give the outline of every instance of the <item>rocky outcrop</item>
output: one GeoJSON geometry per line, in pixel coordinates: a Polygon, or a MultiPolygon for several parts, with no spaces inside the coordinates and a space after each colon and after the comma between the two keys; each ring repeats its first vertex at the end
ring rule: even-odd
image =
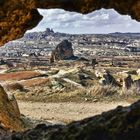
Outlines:
{"type": "Polygon", "coordinates": [[[6,129],[9,130],[16,131],[20,131],[24,130],[24,126],[22,120],[20,118],[20,113],[16,100],[13,95],[9,95],[9,97],[4,90],[2,86],[0,86],[0,126],[1,126],[6,129]]]}
{"type": "Polygon", "coordinates": [[[106,72],[103,76],[105,80],[105,85],[119,86],[120,86],[118,82],[116,80],[110,73],[111,72],[107,71],[106,72]]]}
{"type": "Polygon", "coordinates": [[[99,71],[101,72],[98,71],[95,71],[95,74],[97,78],[100,78],[99,83],[103,85],[108,85],[115,86],[119,86],[120,88],[120,85],[110,72],[106,70],[102,71],[103,72],[99,71]]]}
{"type": "Polygon", "coordinates": [[[120,106],[115,109],[94,117],[88,118],[81,121],[75,122],[72,123],[66,126],[53,126],[39,125],[35,128],[31,130],[29,130],[23,133],[14,134],[12,137],[13,140],[17,139],[20,140],[48,140],[99,140],[139,140],[140,138],[140,101],[137,102],[128,107],[122,107],[120,106]]]}
{"type": "Polygon", "coordinates": [[[75,59],[76,58],[73,53],[72,43],[67,40],[63,40],[60,44],[58,44],[54,51],[53,51],[51,55],[50,62],[52,63],[56,61],[62,60],[75,59]]]}
{"type": "Polygon", "coordinates": [[[16,39],[20,37],[24,34],[26,30],[30,29],[36,26],[42,18],[42,16],[38,13],[37,8],[47,8],[45,9],[54,8],[59,8],[64,9],[70,11],[74,11],[82,13],[87,13],[103,8],[110,9],[108,8],[113,8],[121,14],[129,15],[133,18],[139,21],[140,21],[140,0],[126,0],[128,1],[122,0],[106,0],[108,1],[102,0],[52,0],[5,0],[1,0],[0,3],[0,45],[1,45],[11,40],[16,39]]]}
{"type": "Polygon", "coordinates": [[[128,75],[127,77],[123,79],[123,90],[125,90],[130,89],[133,84],[134,83],[132,78],[131,75],[128,75]]]}

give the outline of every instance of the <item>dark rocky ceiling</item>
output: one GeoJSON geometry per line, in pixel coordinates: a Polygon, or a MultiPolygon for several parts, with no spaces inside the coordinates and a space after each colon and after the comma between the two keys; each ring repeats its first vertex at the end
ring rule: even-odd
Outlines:
{"type": "Polygon", "coordinates": [[[74,11],[86,14],[87,13],[103,8],[110,9],[108,8],[113,8],[121,14],[128,15],[129,15],[134,19],[135,19],[140,22],[140,0],[0,0],[0,45],[2,45],[7,42],[11,40],[13,40],[22,37],[26,30],[30,29],[36,26],[42,18],[42,16],[38,13],[37,8],[43,8],[47,9],[52,8],[59,8],[64,9],[70,11],[74,11]]]}

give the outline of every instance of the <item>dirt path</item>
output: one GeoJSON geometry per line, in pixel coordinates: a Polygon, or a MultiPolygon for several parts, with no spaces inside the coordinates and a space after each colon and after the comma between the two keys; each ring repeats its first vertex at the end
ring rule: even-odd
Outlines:
{"type": "Polygon", "coordinates": [[[84,118],[96,115],[108,110],[112,109],[119,105],[126,106],[130,104],[126,102],[122,102],[100,103],[49,103],[31,102],[24,102],[18,101],[19,106],[21,113],[28,117],[32,119],[37,120],[47,121],[55,123],[62,122],[70,122],[75,120],[79,120],[84,118]]]}

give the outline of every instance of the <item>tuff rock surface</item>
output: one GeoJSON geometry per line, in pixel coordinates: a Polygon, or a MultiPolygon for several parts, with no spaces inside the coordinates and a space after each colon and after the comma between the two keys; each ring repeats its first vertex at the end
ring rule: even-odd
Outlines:
{"type": "Polygon", "coordinates": [[[121,14],[129,15],[134,19],[135,19],[140,22],[140,0],[1,0],[0,3],[0,45],[2,45],[7,42],[11,40],[16,39],[22,37],[26,30],[30,29],[36,26],[42,18],[42,16],[38,13],[37,8],[43,8],[47,9],[52,8],[59,8],[64,9],[70,11],[74,11],[82,13],[88,13],[102,8],[106,8],[107,9],[112,8],[119,12],[121,14]]]}
{"type": "Polygon", "coordinates": [[[128,107],[122,107],[120,106],[115,109],[90,118],[85,119],[81,121],[74,122],[66,126],[46,126],[45,124],[39,125],[35,128],[31,130],[29,130],[23,133],[20,133],[12,135],[9,139],[16,140],[16,139],[21,140],[139,140],[140,138],[140,101],[137,102],[128,107]]]}
{"type": "Polygon", "coordinates": [[[63,40],[62,42],[57,45],[55,49],[52,53],[51,55],[50,62],[53,62],[61,60],[74,59],[76,58],[73,53],[72,43],[67,40],[63,40]]]}
{"type": "MultiPolygon", "coordinates": [[[[5,130],[16,131],[20,131],[24,130],[24,126],[22,120],[20,118],[20,113],[16,100],[13,95],[9,95],[9,97],[4,90],[2,86],[0,86],[0,128],[2,128],[0,129],[5,128],[5,130]]],[[[1,130],[0,131],[1,133],[1,130]]]]}

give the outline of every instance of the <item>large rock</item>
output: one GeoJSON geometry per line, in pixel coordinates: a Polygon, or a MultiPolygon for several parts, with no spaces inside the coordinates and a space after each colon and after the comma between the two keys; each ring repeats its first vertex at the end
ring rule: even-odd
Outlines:
{"type": "Polygon", "coordinates": [[[131,76],[132,75],[129,75],[123,79],[123,89],[124,91],[130,89],[132,86],[134,82],[131,76]]]}
{"type": "Polygon", "coordinates": [[[20,131],[24,130],[24,126],[22,120],[20,118],[20,113],[16,100],[13,95],[9,95],[9,97],[4,90],[2,86],[0,86],[0,126],[1,126],[8,130],[15,131],[20,131]]]}
{"type": "Polygon", "coordinates": [[[121,14],[129,15],[133,18],[139,21],[140,21],[140,0],[90,0],[0,0],[0,45],[1,45],[11,40],[16,39],[20,37],[22,37],[26,30],[30,29],[36,26],[42,18],[42,16],[38,13],[37,8],[44,8],[48,9],[53,8],[61,8],[66,10],[79,12],[82,13],[88,13],[99,9],[104,8],[108,9],[113,8],[121,14]]]}
{"type": "Polygon", "coordinates": [[[57,61],[62,60],[75,59],[76,58],[73,53],[72,43],[67,40],[63,40],[60,44],[59,43],[53,52],[52,52],[50,60],[51,63],[57,61]]]}
{"type": "Polygon", "coordinates": [[[122,107],[120,106],[115,109],[94,117],[88,118],[81,121],[75,122],[72,123],[66,126],[53,126],[39,125],[35,128],[31,130],[29,130],[23,133],[14,134],[12,137],[12,140],[17,140],[15,139],[22,140],[139,140],[140,138],[140,101],[137,102],[128,107],[122,107]]]}
{"type": "Polygon", "coordinates": [[[102,73],[97,73],[96,71],[96,77],[97,75],[100,79],[101,76],[101,79],[99,81],[100,84],[105,85],[118,86],[120,87],[120,85],[117,81],[113,76],[114,75],[111,75],[109,71],[105,71],[102,73]]]}
{"type": "Polygon", "coordinates": [[[119,86],[121,86],[119,84],[113,76],[114,75],[109,74],[111,73],[107,71],[103,76],[105,78],[106,84],[106,85],[119,86]]]}

